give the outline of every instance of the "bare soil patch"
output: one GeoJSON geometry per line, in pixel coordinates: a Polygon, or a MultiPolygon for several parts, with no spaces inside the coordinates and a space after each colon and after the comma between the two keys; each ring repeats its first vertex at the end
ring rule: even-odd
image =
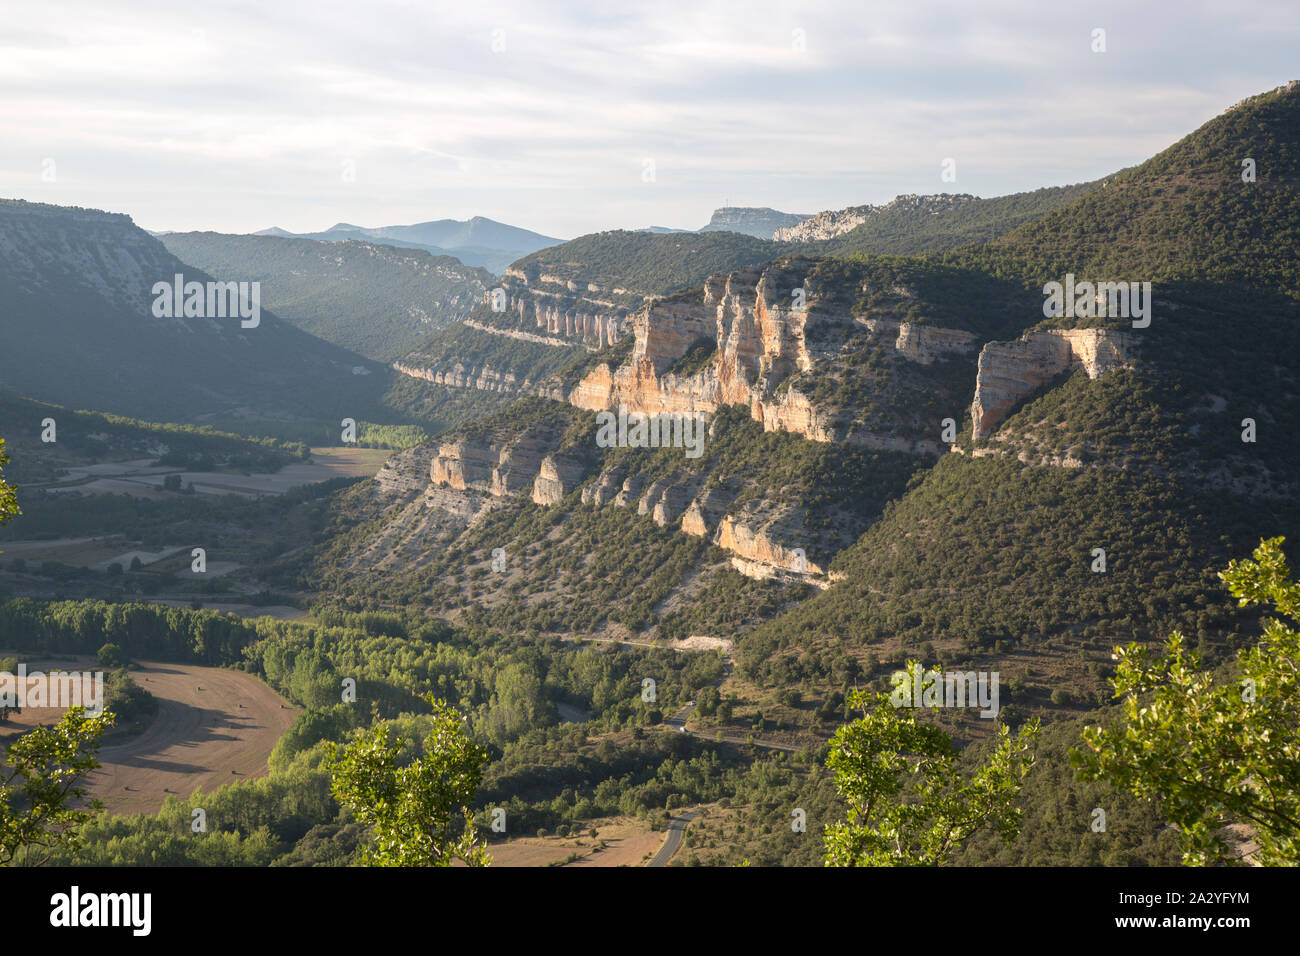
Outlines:
{"type": "MultiPolygon", "coordinates": [[[[264,776],[270,751],[291,724],[299,711],[258,678],[240,671],[171,663],[142,662],[129,674],[159,701],[158,713],[141,735],[100,748],[100,768],[88,777],[88,790],[104,803],[105,809],[116,814],[155,813],[169,794],[186,799],[200,786],[208,793],[227,783],[264,776]]],[[[26,708],[0,730],[7,737],[40,724],[51,725],[63,714],[62,708],[26,708]]],[[[91,658],[68,660],[27,661],[27,670],[104,670],[91,658]]]]}

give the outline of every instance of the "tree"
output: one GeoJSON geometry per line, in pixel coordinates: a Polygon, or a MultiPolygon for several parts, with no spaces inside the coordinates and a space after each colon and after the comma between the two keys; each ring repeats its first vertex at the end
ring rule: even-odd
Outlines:
{"type": "Polygon", "coordinates": [[[98,661],[102,666],[109,667],[117,667],[122,665],[125,661],[121,647],[117,644],[109,642],[102,645],[97,652],[97,657],[98,661]]]}
{"type": "Polygon", "coordinates": [[[483,846],[476,842],[468,805],[479,787],[488,758],[486,752],[471,741],[462,729],[462,717],[455,709],[430,695],[427,699],[433,708],[433,728],[424,741],[423,755],[403,766],[397,765],[405,741],[399,736],[390,744],[388,724],[382,723],[356,733],[345,748],[330,744],[328,758],[332,793],[362,824],[373,828],[372,844],[363,851],[366,866],[450,866],[456,858],[471,866],[486,866],[491,862],[483,846]],[[463,829],[458,828],[458,817],[463,818],[463,829]]]}
{"type": "Polygon", "coordinates": [[[4,449],[5,441],[0,437],[0,525],[4,525],[11,519],[20,515],[21,511],[18,506],[16,492],[16,487],[5,482],[3,478],[3,467],[9,463],[9,458],[4,449]]]}
{"type": "MultiPolygon", "coordinates": [[[[1269,619],[1257,646],[1241,651],[1226,676],[1202,670],[1199,654],[1187,650],[1184,636],[1175,630],[1156,661],[1135,643],[1115,650],[1118,664],[1111,682],[1115,697],[1123,697],[1121,718],[1109,728],[1087,727],[1082,734],[1087,750],[1070,753],[1081,780],[1104,779],[1143,798],[1158,798],[1166,818],[1179,829],[1185,863],[1196,865],[1231,861],[1231,853],[1220,832],[1227,823],[1246,822],[1254,829],[1259,848],[1256,861],[1265,865],[1300,864],[1300,631],[1277,619],[1269,619]]],[[[1300,622],[1300,584],[1293,582],[1281,547],[1282,537],[1262,541],[1250,560],[1234,561],[1219,575],[1242,607],[1270,603],[1293,621],[1300,622]]]]}
{"type": "Polygon", "coordinates": [[[80,829],[102,805],[96,800],[77,810],[87,794],[81,784],[84,775],[99,766],[96,756],[101,735],[115,722],[114,714],[106,712],[88,718],[82,706],[70,708],[54,727],[38,727],[17,738],[6,750],[0,776],[0,865],[7,865],[21,854],[21,862],[34,865],[42,864],[56,848],[75,849],[80,845],[80,829]]]}
{"type": "MultiPolygon", "coordinates": [[[[1031,721],[1013,738],[1006,724],[999,724],[995,748],[965,784],[960,780],[956,765],[958,752],[948,734],[918,718],[916,709],[895,707],[888,693],[870,694],[854,690],[847,699],[850,707],[861,709],[863,717],[840,728],[833,737],[827,761],[837,788],[849,807],[847,822],[827,825],[824,836],[826,866],[938,865],[982,826],[991,826],[1009,840],[1018,832],[1021,812],[1015,804],[1022,779],[1033,763],[1030,747],[1038,732],[1038,721],[1031,721]]],[[[909,671],[917,664],[909,660],[909,671]]]]}

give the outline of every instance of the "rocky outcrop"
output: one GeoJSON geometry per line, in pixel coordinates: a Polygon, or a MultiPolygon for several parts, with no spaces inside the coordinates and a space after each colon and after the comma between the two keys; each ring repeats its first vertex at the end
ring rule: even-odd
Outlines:
{"type": "Polygon", "coordinates": [[[639,499],[641,490],[645,485],[647,480],[644,475],[637,474],[628,477],[622,484],[620,490],[614,499],[614,504],[619,507],[628,507],[632,501],[639,499]]]}
{"type": "Polygon", "coordinates": [[[440,444],[430,463],[430,482],[436,486],[446,486],[459,491],[476,491],[495,497],[510,495],[532,487],[543,466],[543,461],[552,450],[553,442],[547,432],[531,431],[507,441],[492,437],[462,438],[440,444]]]}
{"type": "Polygon", "coordinates": [[[516,327],[489,325],[483,330],[503,334],[530,332],[549,344],[583,344],[593,348],[614,344],[623,333],[628,310],[649,297],[624,290],[612,290],[608,293],[597,283],[549,274],[529,275],[527,270],[512,267],[507,270],[500,289],[504,296],[504,313],[516,327]]]}
{"type": "Polygon", "coordinates": [[[1126,332],[1101,329],[1076,329],[1072,330],[1045,330],[1030,332],[1013,342],[991,342],[985,345],[979,356],[974,400],[972,405],[973,437],[977,440],[987,437],[1012,407],[1058,375],[1079,366],[1093,379],[1130,360],[1131,338],[1126,332]]]}
{"type": "MultiPolygon", "coordinates": [[[[572,343],[545,336],[520,331],[513,329],[502,329],[480,323],[470,319],[464,319],[463,324],[468,327],[490,334],[498,335],[519,340],[555,347],[569,347],[572,343]]],[[[595,346],[585,345],[591,351],[598,351],[595,346]]],[[[591,316],[582,316],[589,324],[591,316]]],[[[584,344],[587,337],[584,334],[584,344]]]]}
{"type": "Polygon", "coordinates": [[[808,348],[805,331],[810,321],[851,325],[849,314],[817,306],[815,289],[805,279],[807,264],[798,262],[794,267],[774,266],[762,271],[749,269],[709,278],[699,301],[675,300],[650,306],[633,315],[634,348],[628,363],[614,370],[606,363],[593,368],[568,395],[571,404],[591,410],[616,410],[620,407],[648,414],[712,414],[722,405],[749,405],[752,417],[772,430],[793,422],[798,429],[813,417],[807,407],[786,404],[772,395],[774,387],[791,374],[810,369],[816,357],[808,348]],[[670,370],[700,342],[712,344],[713,356],[703,369],[687,376],[670,370]],[[809,307],[795,309],[792,291],[800,288],[809,307]]]}
{"type": "Polygon", "coordinates": [[[600,506],[613,502],[621,490],[626,473],[626,468],[616,467],[602,472],[598,479],[583,489],[581,496],[582,503],[600,506]]]}
{"type": "Polygon", "coordinates": [[[864,205],[835,210],[828,210],[820,212],[795,225],[776,229],[771,236],[773,240],[779,242],[808,242],[829,239],[852,230],[865,221],[876,209],[870,205],[864,205]]]}
{"type": "Polygon", "coordinates": [[[783,545],[778,539],[779,533],[776,527],[759,527],[741,518],[726,516],[720,522],[715,542],[720,547],[733,553],[733,567],[747,576],[765,578],[783,572],[800,575],[821,574],[825,570],[794,548],[783,545]]]}
{"type": "Polygon", "coordinates": [[[928,365],[939,359],[956,354],[965,354],[972,350],[977,339],[973,333],[957,330],[904,323],[899,323],[895,349],[911,360],[923,365],[928,365]]]}
{"type": "Polygon", "coordinates": [[[765,431],[785,431],[798,434],[819,442],[834,442],[843,430],[837,419],[823,409],[816,407],[808,397],[791,387],[775,401],[756,401],[754,407],[757,415],[763,423],[765,431]]]}
{"type": "Polygon", "coordinates": [[[539,505],[549,506],[559,504],[562,499],[582,482],[586,474],[585,463],[577,457],[562,455],[548,455],[542,462],[533,485],[532,500],[539,505]]]}
{"type": "Polygon", "coordinates": [[[830,239],[848,232],[875,216],[885,213],[903,213],[910,212],[920,215],[932,215],[948,211],[978,198],[968,194],[942,194],[926,195],[906,194],[880,206],[864,205],[824,211],[793,226],[776,230],[771,237],[777,242],[806,242],[830,239]]]}
{"type": "Polygon", "coordinates": [[[427,485],[425,476],[430,474],[434,450],[431,445],[418,445],[396,453],[389,458],[375,475],[375,494],[379,497],[396,497],[422,491],[427,485]]]}
{"type": "Polygon", "coordinates": [[[450,387],[463,388],[473,388],[486,391],[509,393],[532,390],[532,383],[527,380],[518,380],[513,373],[496,371],[487,365],[476,366],[455,362],[442,366],[429,366],[416,364],[410,360],[393,362],[391,366],[394,370],[410,376],[450,387]]]}
{"type": "Polygon", "coordinates": [[[433,485],[446,485],[456,490],[463,491],[472,489],[488,493],[492,485],[492,473],[499,453],[488,443],[463,439],[439,445],[438,454],[431,459],[430,480],[433,485]]]}
{"type": "MultiPolygon", "coordinates": [[[[744,405],[766,431],[787,431],[821,442],[848,440],[883,448],[939,453],[939,446],[918,436],[875,435],[853,428],[840,409],[821,406],[788,382],[791,377],[812,370],[819,361],[834,361],[843,340],[865,328],[873,335],[886,338],[900,356],[921,365],[974,351],[978,338],[971,332],[885,319],[856,317],[824,295],[810,272],[813,264],[795,259],[759,270],[745,269],[709,278],[698,301],[677,299],[648,306],[632,316],[634,347],[627,363],[615,369],[605,362],[592,368],[569,393],[568,402],[582,409],[615,411],[620,407],[646,414],[712,414],[725,405],[744,405]],[[712,353],[704,367],[687,375],[672,369],[699,344],[712,344],[712,353]]],[[[895,289],[899,297],[910,297],[909,290],[895,289]]]]}
{"type": "Polygon", "coordinates": [[[792,214],[778,211],[769,207],[723,207],[714,210],[710,222],[699,230],[700,232],[729,231],[740,233],[763,239],[769,239],[777,229],[793,226],[808,218],[811,214],[792,214]]]}
{"type": "Polygon", "coordinates": [[[735,491],[724,486],[716,485],[711,487],[691,502],[682,516],[681,527],[684,533],[702,537],[714,534],[736,495],[735,491]]]}

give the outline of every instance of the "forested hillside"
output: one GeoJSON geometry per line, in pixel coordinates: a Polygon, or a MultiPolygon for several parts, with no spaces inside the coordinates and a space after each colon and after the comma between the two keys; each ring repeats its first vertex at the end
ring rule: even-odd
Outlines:
{"type": "Polygon", "coordinates": [[[358,241],[327,243],[315,240],[205,233],[174,233],[161,238],[164,245],[181,260],[209,274],[235,280],[261,281],[263,305],[280,317],[315,336],[379,362],[387,362],[402,355],[433,330],[464,318],[483,300],[496,278],[484,269],[468,267],[452,257],[358,241]]]}

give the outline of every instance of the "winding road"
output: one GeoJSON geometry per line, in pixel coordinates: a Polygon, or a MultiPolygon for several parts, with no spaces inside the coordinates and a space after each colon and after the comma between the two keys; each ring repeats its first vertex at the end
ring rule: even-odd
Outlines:
{"type": "Polygon", "coordinates": [[[681,845],[686,827],[698,814],[698,810],[685,813],[675,818],[670,822],[666,839],[663,845],[653,858],[646,865],[650,867],[662,867],[666,865],[681,845]]]}

